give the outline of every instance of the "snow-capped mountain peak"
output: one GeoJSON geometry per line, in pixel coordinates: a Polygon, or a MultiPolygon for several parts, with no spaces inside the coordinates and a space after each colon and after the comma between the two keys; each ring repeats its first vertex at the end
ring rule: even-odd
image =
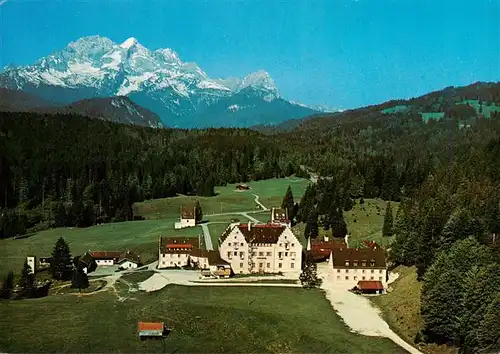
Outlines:
{"type": "Polygon", "coordinates": [[[121,48],[125,49],[129,49],[137,44],[138,44],[138,40],[134,37],[130,37],[121,44],[120,45],[121,48]]]}
{"type": "MultiPolygon", "coordinates": [[[[55,102],[68,103],[82,99],[117,96],[128,96],[135,102],[159,114],[167,122],[203,112],[222,100],[237,101],[224,103],[224,111],[227,112],[227,107],[235,105],[230,112],[242,112],[246,109],[255,109],[261,104],[267,104],[280,99],[276,85],[270,75],[264,69],[249,74],[242,79],[233,77],[218,79],[210,78],[195,62],[183,62],[175,51],[169,48],[151,50],[143,46],[135,37],[131,37],[120,43],[116,43],[108,38],[99,36],[87,36],[70,43],[65,48],[40,59],[32,65],[6,68],[0,75],[0,87],[21,90],[55,102]]],[[[293,106],[295,112],[299,107],[303,112],[310,111],[305,107],[293,106]]]]}

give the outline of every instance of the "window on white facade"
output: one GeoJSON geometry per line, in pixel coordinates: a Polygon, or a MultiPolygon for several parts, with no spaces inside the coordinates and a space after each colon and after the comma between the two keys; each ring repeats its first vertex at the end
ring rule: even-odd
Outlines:
{"type": "Polygon", "coordinates": [[[293,247],[296,245],[293,243],[290,245],[293,247]]]}
{"type": "Polygon", "coordinates": [[[245,244],[241,243],[240,242],[240,246],[243,246],[245,244]]]}
{"type": "Polygon", "coordinates": [[[362,273],[365,273],[365,270],[363,268],[362,273]]]}
{"type": "Polygon", "coordinates": [[[264,252],[259,252],[259,256],[261,256],[261,258],[264,254],[264,252]]]}
{"type": "Polygon", "coordinates": [[[285,256],[288,256],[288,252],[285,252],[285,256]]]}
{"type": "Polygon", "coordinates": [[[231,246],[231,243],[228,243],[228,246],[231,246]]]}
{"type": "Polygon", "coordinates": [[[381,277],[379,277],[379,281],[382,281],[383,278],[381,277]]]}
{"type": "Polygon", "coordinates": [[[164,261],[162,261],[162,265],[165,265],[166,262],[164,261]]]}
{"type": "Polygon", "coordinates": [[[279,247],[282,247],[282,243],[279,243],[279,247]]]}
{"type": "Polygon", "coordinates": [[[291,266],[289,267],[294,268],[294,263],[291,263],[291,266]]]}
{"type": "Polygon", "coordinates": [[[362,280],[365,280],[366,279],[365,276],[362,276],[362,280]]]}
{"type": "Polygon", "coordinates": [[[292,252],[290,253],[291,257],[295,257],[296,256],[296,252],[292,252]]]}
{"type": "Polygon", "coordinates": [[[282,268],[282,263],[278,263],[278,267],[281,268],[282,268]]]}
{"type": "Polygon", "coordinates": [[[382,274],[383,272],[383,270],[379,270],[379,273],[382,274]]]}
{"type": "Polygon", "coordinates": [[[259,263],[259,268],[263,268],[264,263],[263,265],[263,263],[259,263]]]}
{"type": "Polygon", "coordinates": [[[347,276],[346,275],[345,280],[349,280],[349,277],[347,276]]]}
{"type": "Polygon", "coordinates": [[[243,263],[240,263],[240,268],[243,268],[243,263]]]}
{"type": "Polygon", "coordinates": [[[270,263],[267,263],[266,267],[267,265],[267,268],[270,268],[270,263]]]}
{"type": "Polygon", "coordinates": [[[345,269],[345,273],[349,273],[349,269],[345,269]]]}
{"type": "Polygon", "coordinates": [[[241,258],[242,257],[244,257],[244,253],[242,250],[240,253],[241,258]]]}
{"type": "Polygon", "coordinates": [[[178,258],[182,257],[180,256],[182,255],[178,254],[178,258]]]}
{"type": "Polygon", "coordinates": [[[170,265],[173,265],[173,262],[171,260],[170,265]]]}
{"type": "Polygon", "coordinates": [[[357,280],[357,276],[354,276],[353,279],[356,280],[357,280]]]}
{"type": "Polygon", "coordinates": [[[337,269],[337,273],[340,273],[342,271],[339,269],[337,269]]]}
{"type": "Polygon", "coordinates": [[[337,280],[340,280],[340,276],[337,276],[337,280]]]}
{"type": "Polygon", "coordinates": [[[267,252],[266,255],[266,256],[270,256],[273,254],[271,252],[267,252]]]}
{"type": "Polygon", "coordinates": [[[279,252],[279,254],[278,254],[281,259],[283,252],[279,252]]]}
{"type": "Polygon", "coordinates": [[[374,280],[374,277],[372,276],[371,275],[370,280],[374,280]]]}

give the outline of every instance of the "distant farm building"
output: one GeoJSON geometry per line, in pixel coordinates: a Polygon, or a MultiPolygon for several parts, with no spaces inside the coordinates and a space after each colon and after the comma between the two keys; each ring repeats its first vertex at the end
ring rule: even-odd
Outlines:
{"type": "Polygon", "coordinates": [[[118,251],[87,251],[95,260],[98,266],[105,266],[120,265],[120,267],[125,269],[136,268],[139,266],[140,262],[139,256],[136,255],[129,251],[124,252],[118,251]]]}
{"type": "Polygon", "coordinates": [[[248,185],[244,184],[240,184],[236,186],[236,190],[242,191],[246,190],[250,190],[251,189],[248,185]]]}
{"type": "Polygon", "coordinates": [[[161,338],[164,336],[165,332],[165,327],[163,322],[138,322],[138,334],[140,339],[143,340],[149,338],[161,338]]]}
{"type": "Polygon", "coordinates": [[[180,229],[185,228],[192,227],[196,226],[196,206],[192,205],[194,206],[182,206],[180,212],[180,218],[179,222],[175,222],[174,227],[176,229],[180,229]]]}
{"type": "Polygon", "coordinates": [[[200,241],[198,237],[188,237],[184,238],[178,237],[160,237],[159,242],[159,253],[158,268],[165,268],[178,266],[180,267],[188,265],[190,255],[194,249],[199,249],[200,241]]]}
{"type": "Polygon", "coordinates": [[[26,260],[27,263],[30,268],[32,274],[36,272],[36,257],[34,256],[28,256],[26,260]]]}
{"type": "Polygon", "coordinates": [[[96,259],[94,258],[90,252],[85,252],[82,256],[78,256],[74,257],[74,265],[82,269],[84,273],[88,274],[96,270],[96,269],[98,265],[96,259]]]}
{"type": "Polygon", "coordinates": [[[370,281],[362,280],[357,282],[358,283],[354,289],[364,294],[382,294],[384,291],[384,287],[381,281],[376,281],[368,280],[370,281]]]}

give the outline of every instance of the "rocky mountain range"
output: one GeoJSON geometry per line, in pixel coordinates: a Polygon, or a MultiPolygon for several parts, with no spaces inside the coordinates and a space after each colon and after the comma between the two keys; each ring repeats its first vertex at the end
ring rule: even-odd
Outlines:
{"type": "Polygon", "coordinates": [[[220,127],[246,127],[258,124],[277,124],[288,119],[299,118],[318,113],[318,111],[304,105],[288,101],[281,97],[273,80],[267,72],[261,71],[251,73],[242,79],[238,78],[212,79],[195,63],[183,62],[175,51],[168,49],[149,50],[132,37],[119,45],[107,38],[98,36],[82,37],[68,44],[64,49],[42,58],[32,65],[15,67],[9,65],[0,75],[0,87],[15,90],[21,90],[54,104],[64,105],[86,99],[125,96],[135,103],[153,112],[159,116],[164,126],[185,128],[220,127]]]}

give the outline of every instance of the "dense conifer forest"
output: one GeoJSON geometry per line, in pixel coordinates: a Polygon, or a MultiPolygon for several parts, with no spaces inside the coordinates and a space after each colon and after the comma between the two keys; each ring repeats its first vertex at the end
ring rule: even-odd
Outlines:
{"type": "Polygon", "coordinates": [[[117,124],[70,115],[44,115],[32,113],[3,113],[0,119],[0,237],[11,237],[36,227],[89,226],[97,223],[135,219],[133,203],[146,199],[172,196],[178,193],[211,196],[215,185],[296,174],[305,175],[302,166],[323,176],[317,185],[309,187],[301,201],[293,210],[296,221],[309,223],[319,216],[322,225],[331,228],[333,236],[342,237],[347,231],[342,212],[350,209],[355,198],[377,198],[401,202],[391,232],[396,237],[389,250],[391,265],[417,266],[419,279],[423,282],[422,303],[423,329],[416,340],[457,345],[465,351],[500,350],[500,245],[500,115],[491,107],[500,107],[500,84],[476,84],[460,89],[452,88],[407,101],[393,101],[380,105],[304,121],[296,129],[265,134],[247,129],[215,129],[197,130],[151,129],[117,124]],[[443,113],[439,119],[427,119],[426,114],[443,113]]]}

